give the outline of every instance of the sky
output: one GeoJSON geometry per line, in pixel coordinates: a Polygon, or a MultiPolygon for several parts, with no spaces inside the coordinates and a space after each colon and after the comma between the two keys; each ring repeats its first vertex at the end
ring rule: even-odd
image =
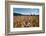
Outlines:
{"type": "Polygon", "coordinates": [[[13,13],[17,13],[27,15],[36,14],[34,15],[39,15],[39,9],[37,8],[13,8],[13,13]]]}

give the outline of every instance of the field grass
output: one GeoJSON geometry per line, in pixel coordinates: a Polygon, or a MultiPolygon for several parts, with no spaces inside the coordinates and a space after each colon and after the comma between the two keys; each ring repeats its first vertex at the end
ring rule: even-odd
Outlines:
{"type": "Polygon", "coordinates": [[[19,28],[26,27],[39,27],[39,15],[34,15],[30,16],[13,16],[13,24],[14,28],[16,28],[21,27],[19,28]]]}

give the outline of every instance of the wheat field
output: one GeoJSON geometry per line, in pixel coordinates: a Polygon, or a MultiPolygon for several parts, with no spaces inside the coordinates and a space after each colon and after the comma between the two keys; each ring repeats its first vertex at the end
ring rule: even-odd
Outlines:
{"type": "Polygon", "coordinates": [[[17,28],[21,27],[19,28],[26,27],[39,27],[39,15],[33,15],[35,16],[31,15],[33,16],[13,16],[13,24],[14,28],[15,28],[19,27],[17,28]]]}

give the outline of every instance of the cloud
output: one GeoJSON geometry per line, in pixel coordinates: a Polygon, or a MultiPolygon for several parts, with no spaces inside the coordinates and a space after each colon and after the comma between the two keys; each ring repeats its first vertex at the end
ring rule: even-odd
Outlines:
{"type": "Polygon", "coordinates": [[[39,15],[39,9],[37,8],[13,8],[13,13],[17,13],[25,15],[33,15],[36,14],[34,15],[39,15]]]}

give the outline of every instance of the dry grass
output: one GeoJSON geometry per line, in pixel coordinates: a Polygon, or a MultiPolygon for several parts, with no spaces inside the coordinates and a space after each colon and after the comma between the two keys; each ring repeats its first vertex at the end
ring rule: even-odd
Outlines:
{"type": "Polygon", "coordinates": [[[14,16],[13,20],[14,22],[13,21],[14,25],[14,29],[16,27],[39,27],[39,16],[37,15],[33,16],[14,16]]]}

